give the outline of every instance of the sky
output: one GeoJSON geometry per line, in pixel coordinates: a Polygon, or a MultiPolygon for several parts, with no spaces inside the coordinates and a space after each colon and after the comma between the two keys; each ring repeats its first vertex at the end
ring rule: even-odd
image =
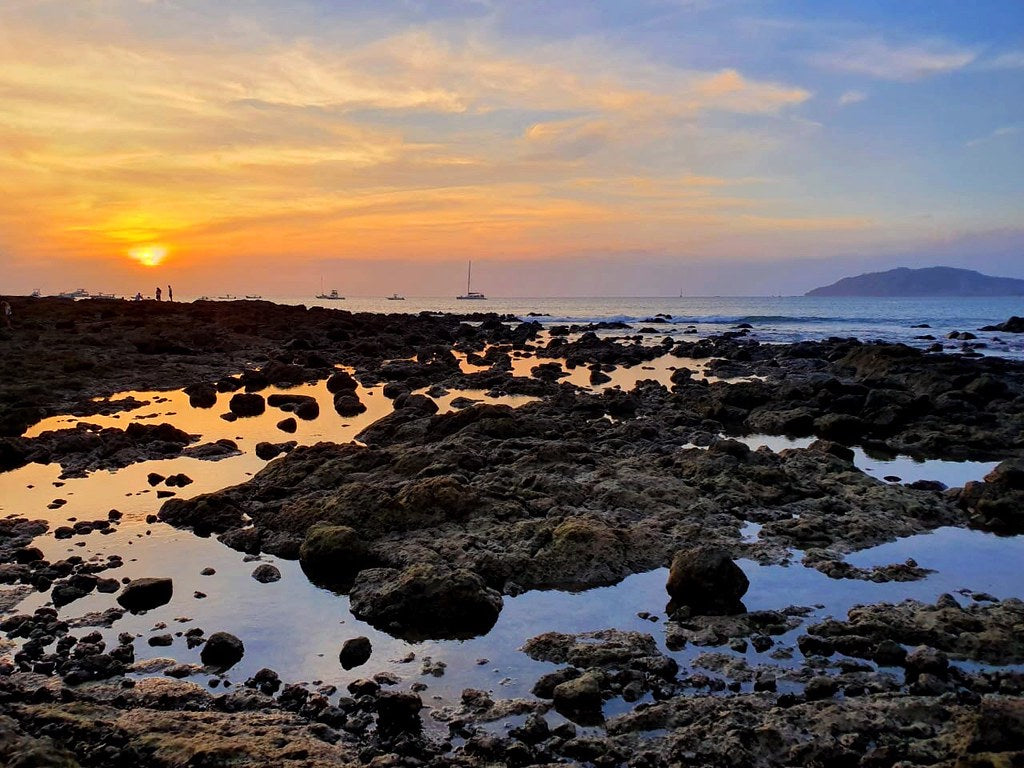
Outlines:
{"type": "Polygon", "coordinates": [[[855,2],[739,0],[410,0],[370,3],[347,0],[4,0],[0,5],[0,293],[85,289],[130,294],[173,282],[177,295],[220,294],[306,295],[331,287],[353,295],[450,295],[463,289],[467,261],[474,261],[474,288],[495,296],[650,295],[766,295],[799,293],[849,274],[898,266],[950,265],[1024,278],[1024,3],[1019,0],[859,0],[855,2]]]}

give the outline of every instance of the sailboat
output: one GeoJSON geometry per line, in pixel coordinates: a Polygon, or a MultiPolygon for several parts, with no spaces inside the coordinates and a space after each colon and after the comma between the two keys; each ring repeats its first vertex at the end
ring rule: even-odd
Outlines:
{"type": "Polygon", "coordinates": [[[457,300],[486,300],[487,298],[483,293],[477,292],[471,290],[471,276],[472,262],[470,261],[468,266],[467,281],[467,289],[466,294],[457,296],[457,300]]]}
{"type": "Polygon", "coordinates": [[[387,300],[391,300],[395,301],[400,300],[405,300],[405,297],[400,295],[396,293],[394,293],[390,296],[386,297],[387,300]]]}
{"type": "Polygon", "coordinates": [[[342,300],[346,297],[340,295],[336,289],[331,290],[330,293],[325,293],[323,285],[323,277],[321,277],[321,293],[317,294],[315,298],[325,300],[342,300]]]}

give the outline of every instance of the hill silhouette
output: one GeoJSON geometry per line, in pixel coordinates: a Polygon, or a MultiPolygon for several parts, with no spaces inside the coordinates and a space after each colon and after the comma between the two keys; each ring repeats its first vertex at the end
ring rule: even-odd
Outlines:
{"type": "Polygon", "coordinates": [[[984,296],[1024,296],[1024,279],[997,277],[985,275],[977,271],[946,267],[931,267],[918,269],[901,268],[844,278],[830,285],[808,291],[805,295],[812,296],[914,297],[947,296],[953,297],[984,296]]]}

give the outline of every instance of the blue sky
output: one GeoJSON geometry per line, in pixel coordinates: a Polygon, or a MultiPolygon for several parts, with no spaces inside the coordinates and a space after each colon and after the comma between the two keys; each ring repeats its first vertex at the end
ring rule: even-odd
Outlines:
{"type": "Polygon", "coordinates": [[[450,272],[471,257],[508,275],[508,294],[575,294],[574,269],[601,270],[587,281],[587,291],[658,293],[669,273],[691,275],[690,293],[794,293],[859,269],[941,263],[1024,277],[1024,2],[788,2],[669,0],[638,2],[304,2],[164,0],[7,0],[0,8],[0,174],[0,266],[15,290],[64,288],[99,274],[108,288],[128,290],[153,270],[204,292],[243,268],[257,290],[302,290],[330,264],[353,293],[450,293],[450,272]],[[394,272],[409,276],[410,286],[395,286],[394,272]]]}

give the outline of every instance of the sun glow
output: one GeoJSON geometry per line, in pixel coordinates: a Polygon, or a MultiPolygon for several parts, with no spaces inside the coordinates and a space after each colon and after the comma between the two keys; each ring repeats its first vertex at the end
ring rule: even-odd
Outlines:
{"type": "Polygon", "coordinates": [[[152,267],[158,266],[163,262],[167,255],[167,250],[164,246],[154,245],[147,245],[133,248],[129,250],[129,256],[143,266],[152,267]]]}

